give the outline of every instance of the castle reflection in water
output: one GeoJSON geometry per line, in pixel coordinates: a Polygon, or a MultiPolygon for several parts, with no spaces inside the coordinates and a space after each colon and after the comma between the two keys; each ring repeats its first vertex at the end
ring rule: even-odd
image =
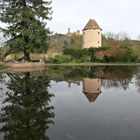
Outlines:
{"type": "MultiPolygon", "coordinates": [[[[111,67],[107,66],[109,67],[75,67],[71,68],[69,67],[61,68],[56,67],[49,69],[48,68],[47,74],[50,78],[50,80],[53,80],[57,82],[61,82],[63,81],[68,83],[69,88],[71,88],[71,84],[75,84],[81,86],[81,82],[82,84],[82,91],[90,103],[91,102],[95,102],[98,98],[102,92],[102,87],[109,88],[113,87],[116,88],[120,88],[124,90],[128,89],[134,75],[135,75],[139,72],[139,68],[137,67],[111,67]]],[[[139,79],[137,82],[138,83],[139,79]]]]}
{"type": "MultiPolygon", "coordinates": [[[[44,69],[38,70],[33,69],[33,71],[30,70],[31,75],[38,76],[42,75],[43,76],[47,76],[49,80],[51,80],[57,82],[66,82],[68,83],[68,87],[71,88],[71,84],[75,84],[81,86],[81,82],[82,84],[82,91],[90,103],[91,102],[95,102],[98,98],[99,96],[102,92],[102,87],[110,88],[112,87],[119,88],[123,88],[124,90],[128,89],[132,79],[134,75],[138,73],[139,69],[138,67],[111,67],[107,66],[109,67],[49,67],[44,69]]],[[[136,80],[137,79],[136,83],[139,85],[139,77],[137,76],[136,80]]],[[[17,73],[17,69],[16,71],[13,71],[17,73]]],[[[138,87],[138,91],[139,90],[139,86],[138,87]]],[[[9,72],[12,73],[14,73],[13,72],[9,72]]]]}
{"type": "Polygon", "coordinates": [[[89,78],[84,78],[83,81],[83,92],[89,101],[90,102],[94,102],[101,93],[101,79],[97,78],[93,79],[89,78]]]}
{"type": "MultiPolygon", "coordinates": [[[[101,84],[102,86],[101,81],[101,79],[99,78],[83,78],[82,83],[83,92],[86,97],[87,98],[89,102],[95,102],[98,97],[101,93],[101,84]]],[[[80,86],[80,81],[75,81],[70,80],[66,81],[68,82],[68,87],[71,88],[71,84],[75,84],[79,86],[80,86]]]]}
{"type": "Polygon", "coordinates": [[[1,82],[1,93],[6,96],[1,97],[1,101],[0,125],[0,138],[4,137],[5,140],[12,140],[16,139],[27,140],[35,139],[33,140],[52,139],[58,139],[65,140],[69,138],[82,140],[82,138],[89,139],[96,139],[100,140],[106,138],[114,139],[119,138],[125,139],[125,138],[135,139],[135,135],[139,137],[139,118],[140,114],[139,109],[139,96],[133,92],[140,93],[140,67],[72,67],[48,67],[40,69],[9,69],[6,74],[2,74],[0,78],[1,82]],[[134,135],[134,137],[130,137],[130,134],[134,135]],[[120,129],[122,133],[120,136],[120,129]],[[108,94],[109,92],[109,96],[105,96],[108,94]],[[130,125],[133,127],[128,127],[130,125]]]}

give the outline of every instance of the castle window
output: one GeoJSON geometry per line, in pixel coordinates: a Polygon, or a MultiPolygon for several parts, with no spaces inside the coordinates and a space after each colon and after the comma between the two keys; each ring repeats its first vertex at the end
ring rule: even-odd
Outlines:
{"type": "Polygon", "coordinates": [[[98,32],[98,35],[100,35],[100,32],[98,32]]]}
{"type": "Polygon", "coordinates": [[[98,41],[98,45],[100,42],[101,41],[98,41]]]}

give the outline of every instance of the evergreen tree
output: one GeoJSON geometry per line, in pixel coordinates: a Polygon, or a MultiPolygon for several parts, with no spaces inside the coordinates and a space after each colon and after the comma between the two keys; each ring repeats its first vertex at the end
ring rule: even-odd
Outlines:
{"type": "Polygon", "coordinates": [[[37,51],[38,50],[41,52],[46,52],[48,47],[47,41],[47,37],[49,33],[50,33],[48,28],[46,28],[47,21],[51,19],[51,6],[50,8],[51,1],[45,0],[0,0],[0,21],[6,24],[6,28],[1,28],[2,32],[3,30],[4,36],[8,36],[9,40],[5,43],[11,48],[9,49],[13,52],[23,52],[24,54],[24,59],[28,61],[30,61],[29,53],[37,51]]]}

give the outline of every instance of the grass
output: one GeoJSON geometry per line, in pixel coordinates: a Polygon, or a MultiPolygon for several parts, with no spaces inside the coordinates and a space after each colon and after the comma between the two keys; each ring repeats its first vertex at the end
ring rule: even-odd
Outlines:
{"type": "Polygon", "coordinates": [[[131,62],[127,63],[92,63],[88,62],[86,63],[68,63],[54,64],[46,63],[46,66],[140,66],[140,63],[129,63],[131,62]]]}
{"type": "Polygon", "coordinates": [[[6,66],[0,64],[0,72],[8,68],[10,67],[6,66]]]}

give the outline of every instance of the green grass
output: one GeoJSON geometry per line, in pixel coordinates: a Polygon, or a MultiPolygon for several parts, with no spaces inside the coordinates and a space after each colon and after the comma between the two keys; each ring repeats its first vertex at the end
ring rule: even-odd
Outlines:
{"type": "Polygon", "coordinates": [[[92,63],[88,62],[86,63],[66,63],[56,64],[52,64],[46,63],[46,66],[140,66],[140,63],[92,63]]]}
{"type": "Polygon", "coordinates": [[[8,68],[8,66],[5,66],[0,64],[0,71],[4,70],[8,68]]]}

